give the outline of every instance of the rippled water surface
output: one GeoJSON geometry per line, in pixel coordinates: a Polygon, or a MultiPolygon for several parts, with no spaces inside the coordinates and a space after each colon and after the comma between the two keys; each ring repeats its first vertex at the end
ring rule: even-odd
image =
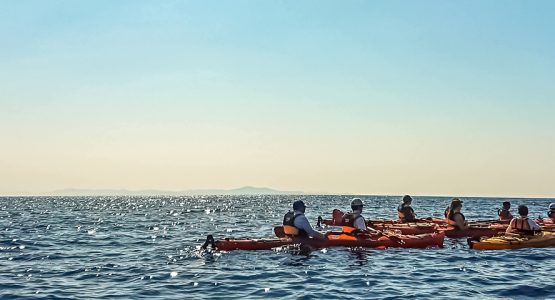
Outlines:
{"type": "MultiPolygon", "coordinates": [[[[187,299],[269,298],[286,298],[297,299],[434,297],[465,298],[555,298],[555,248],[502,251],[477,251],[468,249],[464,240],[446,240],[444,249],[418,249],[358,250],[336,248],[317,251],[305,256],[285,251],[273,251],[213,253],[198,250],[208,233],[218,237],[272,237],[273,227],[278,225],[294,200],[302,199],[308,204],[307,217],[315,222],[317,215],[328,216],[333,208],[348,209],[349,196],[211,196],[203,197],[50,197],[0,198],[0,298],[90,299],[99,298],[187,299]]],[[[464,211],[468,219],[490,219],[496,217],[496,209],[504,199],[472,199],[464,199],[464,211]]],[[[394,218],[398,197],[371,197],[364,197],[366,218],[394,218]]],[[[450,198],[415,197],[414,206],[420,216],[441,216],[450,198]]],[[[513,208],[522,203],[529,205],[532,217],[544,212],[552,199],[512,199],[513,208]]]]}

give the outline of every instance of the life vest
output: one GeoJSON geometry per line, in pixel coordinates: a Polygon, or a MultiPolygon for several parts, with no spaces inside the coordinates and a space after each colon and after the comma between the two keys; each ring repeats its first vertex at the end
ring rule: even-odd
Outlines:
{"type": "Polygon", "coordinates": [[[445,220],[448,224],[453,226],[457,226],[457,223],[454,218],[456,217],[454,216],[458,214],[462,216],[464,222],[464,220],[466,220],[464,215],[462,213],[458,212],[456,213],[447,213],[447,218],[446,216],[445,220]]]}
{"type": "Polygon", "coordinates": [[[498,215],[500,220],[509,220],[513,218],[513,217],[509,210],[503,208],[498,210],[498,215]]]}
{"type": "Polygon", "coordinates": [[[397,208],[399,220],[402,222],[407,222],[414,221],[415,219],[415,214],[413,209],[409,206],[405,206],[402,204],[397,208]]]}
{"type": "Polygon", "coordinates": [[[533,230],[531,230],[530,225],[528,221],[528,217],[522,217],[518,218],[514,218],[513,221],[515,222],[511,222],[511,229],[515,230],[520,233],[529,234],[533,234],[536,232],[533,230]]]}
{"type": "Polygon", "coordinates": [[[355,221],[360,218],[361,218],[365,219],[360,214],[356,215],[353,213],[348,213],[344,214],[341,221],[341,225],[344,232],[349,233],[357,229],[356,227],[355,229],[355,221]]]}
{"type": "Polygon", "coordinates": [[[284,232],[286,235],[295,236],[308,236],[308,234],[302,229],[297,228],[294,224],[295,218],[299,215],[297,214],[296,216],[294,211],[289,211],[289,212],[285,214],[283,221],[283,226],[284,232]]]}

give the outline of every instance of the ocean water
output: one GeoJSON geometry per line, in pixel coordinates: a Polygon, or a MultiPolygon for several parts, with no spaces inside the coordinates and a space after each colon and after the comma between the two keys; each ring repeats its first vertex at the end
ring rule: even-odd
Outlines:
{"type": "MultiPolygon", "coordinates": [[[[306,256],[288,251],[261,251],[205,252],[198,250],[208,233],[217,237],[272,237],[274,226],[278,225],[294,200],[303,199],[308,206],[307,215],[314,224],[318,215],[329,216],[333,208],[348,209],[350,196],[208,196],[200,197],[0,197],[0,299],[187,299],[280,298],[289,299],[395,299],[407,297],[460,299],[465,298],[528,298],[555,299],[555,248],[500,251],[477,251],[468,249],[465,240],[447,240],[443,249],[407,249],[367,250],[340,248],[318,250],[306,256]]],[[[395,218],[399,197],[361,196],[365,203],[366,218],[395,218]]],[[[465,198],[463,211],[468,219],[491,219],[496,217],[496,209],[504,199],[465,198]]],[[[413,205],[420,217],[441,216],[450,199],[445,197],[415,197],[413,205]]],[[[513,208],[522,203],[529,205],[531,216],[544,215],[548,204],[555,201],[547,199],[512,199],[513,208]]]]}

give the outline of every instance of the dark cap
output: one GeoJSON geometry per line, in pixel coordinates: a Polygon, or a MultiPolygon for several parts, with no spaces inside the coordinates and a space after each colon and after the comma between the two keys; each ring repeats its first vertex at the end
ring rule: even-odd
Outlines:
{"type": "Polygon", "coordinates": [[[412,202],[413,199],[410,197],[412,196],[406,195],[404,197],[403,195],[402,202],[405,203],[412,202]]]}
{"type": "Polygon", "coordinates": [[[502,206],[503,204],[503,207],[510,207],[511,205],[509,201],[504,201],[506,202],[503,202],[502,206]]]}
{"type": "Polygon", "coordinates": [[[303,201],[299,200],[298,200],[293,203],[293,208],[294,210],[298,210],[302,208],[306,208],[306,206],[303,201]]]}
{"type": "Polygon", "coordinates": [[[462,205],[463,201],[462,201],[458,198],[453,198],[451,204],[452,207],[459,205],[462,205]]]}
{"type": "Polygon", "coordinates": [[[459,203],[457,204],[461,204],[464,203],[460,200],[462,199],[457,198],[453,198],[453,200],[451,200],[451,204],[455,204],[459,203]]]}

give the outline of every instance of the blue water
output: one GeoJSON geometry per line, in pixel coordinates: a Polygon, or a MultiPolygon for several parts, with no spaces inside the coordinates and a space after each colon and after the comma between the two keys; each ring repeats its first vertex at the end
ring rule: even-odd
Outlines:
{"type": "MultiPolygon", "coordinates": [[[[555,298],[555,248],[502,251],[477,251],[468,249],[464,240],[446,240],[444,249],[418,249],[356,250],[336,248],[316,251],[307,256],[285,251],[209,253],[200,251],[198,247],[208,233],[218,237],[272,237],[272,228],[280,223],[293,200],[301,198],[308,204],[307,216],[315,222],[317,215],[328,216],[333,208],[348,209],[349,196],[227,196],[211,197],[53,197],[0,198],[0,298],[83,299],[107,298],[166,299],[286,298],[290,299],[379,298],[423,297],[428,298],[555,298]]],[[[497,208],[504,199],[466,198],[463,210],[468,219],[490,219],[495,217],[497,208]]],[[[364,197],[366,218],[394,218],[398,197],[364,197]]],[[[415,197],[413,205],[420,216],[441,216],[450,198],[415,197]]],[[[544,212],[552,199],[512,199],[513,208],[522,203],[529,205],[532,217],[544,212]]]]}

